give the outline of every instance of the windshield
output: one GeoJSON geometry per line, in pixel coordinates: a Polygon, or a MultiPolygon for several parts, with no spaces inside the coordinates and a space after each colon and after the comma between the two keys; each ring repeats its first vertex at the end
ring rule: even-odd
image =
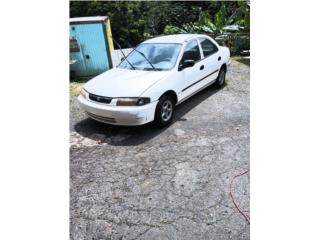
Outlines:
{"type": "MultiPolygon", "coordinates": [[[[141,52],[142,52],[155,68],[157,70],[169,70],[174,67],[181,48],[181,44],[169,43],[144,43],[139,45],[136,49],[141,52]]],[[[133,51],[127,56],[127,60],[133,65],[135,69],[142,70],[154,70],[150,64],[138,51],[133,51]]],[[[118,67],[128,69],[132,69],[129,63],[125,60],[123,60],[118,67]]]]}

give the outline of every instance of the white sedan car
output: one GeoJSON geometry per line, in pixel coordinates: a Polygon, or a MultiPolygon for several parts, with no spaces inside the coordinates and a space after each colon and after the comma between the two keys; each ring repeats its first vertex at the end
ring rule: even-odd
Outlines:
{"type": "Polygon", "coordinates": [[[230,52],[227,47],[219,46],[216,41],[206,35],[192,34],[178,34],[158,37],[143,42],[136,47],[117,67],[103,73],[92,79],[85,84],[78,99],[82,108],[90,118],[102,122],[115,125],[141,125],[153,121],[160,126],[165,126],[169,124],[173,117],[175,107],[188,98],[211,84],[221,87],[225,81],[225,76],[230,56],[230,52]]]}

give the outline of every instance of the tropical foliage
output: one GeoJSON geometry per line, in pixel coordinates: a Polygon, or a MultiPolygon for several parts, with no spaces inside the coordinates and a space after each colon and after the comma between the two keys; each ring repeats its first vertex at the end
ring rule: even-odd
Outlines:
{"type": "Polygon", "coordinates": [[[131,47],[146,39],[151,37],[165,34],[182,33],[205,33],[211,35],[221,43],[228,45],[233,53],[237,54],[250,48],[249,36],[250,28],[250,11],[248,3],[244,1],[232,1],[228,2],[212,1],[177,2],[171,1],[120,1],[104,2],[100,1],[84,2],[71,1],[70,4],[70,17],[106,15],[110,16],[113,36],[124,47],[131,47]]]}

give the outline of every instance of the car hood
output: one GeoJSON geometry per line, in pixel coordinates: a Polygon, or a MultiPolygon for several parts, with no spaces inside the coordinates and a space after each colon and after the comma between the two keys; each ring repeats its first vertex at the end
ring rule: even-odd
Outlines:
{"type": "Polygon", "coordinates": [[[118,68],[114,68],[103,73],[92,79],[84,85],[84,89],[90,93],[102,96],[111,97],[138,97],[146,90],[155,83],[163,78],[168,75],[168,71],[147,71],[124,69],[118,68]]]}

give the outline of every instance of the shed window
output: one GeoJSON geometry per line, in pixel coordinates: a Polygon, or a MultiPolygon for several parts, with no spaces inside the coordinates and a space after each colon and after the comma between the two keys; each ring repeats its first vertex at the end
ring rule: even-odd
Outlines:
{"type": "Polygon", "coordinates": [[[79,46],[77,40],[78,39],[70,39],[70,52],[78,52],[80,51],[79,46]]]}

